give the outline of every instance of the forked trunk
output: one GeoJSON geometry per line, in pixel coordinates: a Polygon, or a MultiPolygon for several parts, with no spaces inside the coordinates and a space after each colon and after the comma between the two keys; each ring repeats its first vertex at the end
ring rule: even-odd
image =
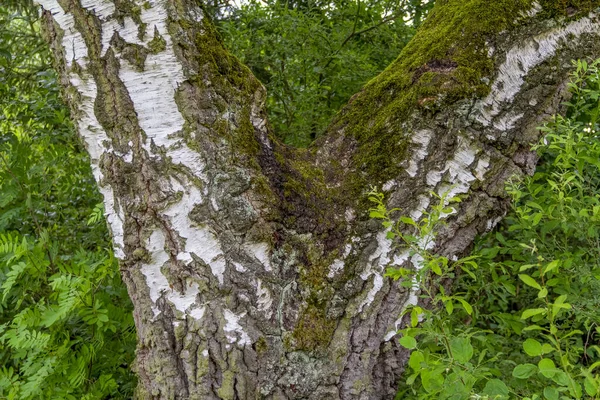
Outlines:
{"type": "Polygon", "coordinates": [[[209,19],[194,0],[37,0],[43,7],[44,26],[73,115],[90,154],[93,170],[104,199],[116,253],[134,305],[139,341],[137,364],[142,399],[392,399],[407,355],[394,338],[402,309],[418,300],[416,289],[406,290],[383,276],[386,264],[411,264],[407,250],[392,246],[378,222],[368,219],[366,194],[372,184],[385,191],[388,204],[417,219],[433,202],[431,192],[462,197],[431,250],[450,257],[465,254],[476,235],[492,228],[507,210],[504,184],[510,176],[533,172],[537,158],[528,149],[538,137],[537,125],[559,109],[571,58],[600,56],[600,22],[592,7],[566,7],[562,0],[545,0],[542,5],[530,0],[439,0],[426,22],[395,63],[358,93],[335,119],[325,136],[307,150],[287,148],[274,138],[265,115],[265,89],[240,62],[223,48],[209,19]]]}

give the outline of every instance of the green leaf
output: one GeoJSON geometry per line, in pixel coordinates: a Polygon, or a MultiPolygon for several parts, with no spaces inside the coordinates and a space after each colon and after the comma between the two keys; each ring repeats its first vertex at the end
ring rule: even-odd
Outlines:
{"type": "Polygon", "coordinates": [[[531,276],[524,274],[519,274],[518,277],[527,285],[536,289],[541,290],[541,286],[539,285],[537,281],[534,280],[531,276]]]}
{"type": "Polygon", "coordinates": [[[546,358],[539,361],[538,366],[540,373],[544,376],[548,378],[552,378],[555,374],[557,371],[556,367],[554,363],[551,359],[546,358]]]}
{"type": "Polygon", "coordinates": [[[527,364],[522,364],[518,365],[513,369],[512,376],[519,379],[526,379],[528,378],[537,372],[538,368],[534,364],[526,363],[527,364]]]}
{"type": "Polygon", "coordinates": [[[586,393],[590,396],[594,396],[599,393],[598,392],[598,386],[594,379],[589,375],[587,377],[586,375],[584,382],[584,386],[586,393]]]}
{"type": "Polygon", "coordinates": [[[539,266],[536,264],[524,264],[519,268],[519,272],[522,272],[527,270],[539,266]]]}
{"type": "Polygon", "coordinates": [[[473,309],[471,305],[465,300],[461,298],[457,298],[457,299],[461,304],[464,308],[468,315],[472,315],[473,309]]]}
{"type": "Polygon", "coordinates": [[[423,370],[421,373],[421,381],[424,389],[429,393],[433,393],[438,391],[442,389],[444,381],[443,373],[443,369],[437,369],[432,371],[430,370],[423,370]]]}
{"type": "Polygon", "coordinates": [[[410,315],[411,321],[411,327],[415,327],[418,325],[419,321],[419,311],[417,311],[414,307],[411,311],[410,315]]]}
{"type": "Polygon", "coordinates": [[[543,393],[544,393],[544,397],[548,400],[559,400],[559,391],[555,388],[550,386],[546,386],[548,387],[545,387],[543,393]]]}
{"type": "Polygon", "coordinates": [[[491,399],[500,400],[509,399],[509,390],[505,383],[498,379],[490,379],[486,384],[483,390],[483,394],[488,395],[491,399]]]}
{"type": "Polygon", "coordinates": [[[544,343],[542,346],[542,354],[548,354],[554,352],[556,349],[551,345],[547,343],[544,343]]]}
{"type": "Polygon", "coordinates": [[[404,347],[408,349],[415,349],[417,345],[417,342],[415,338],[410,336],[403,336],[403,337],[399,339],[399,343],[404,347]]]}
{"type": "Polygon", "coordinates": [[[543,330],[545,329],[538,325],[529,325],[522,330],[525,331],[530,331],[543,330]]]}
{"type": "Polygon", "coordinates": [[[451,339],[450,343],[450,347],[452,354],[453,358],[462,363],[466,363],[472,358],[473,354],[473,348],[470,342],[470,338],[460,338],[456,337],[451,339]]]}
{"type": "Polygon", "coordinates": [[[421,365],[424,361],[424,356],[422,352],[420,351],[413,351],[410,356],[408,364],[414,370],[412,371],[418,372],[422,369],[422,365],[421,365]]]}
{"type": "Polygon", "coordinates": [[[543,209],[539,204],[532,201],[530,201],[526,203],[527,206],[538,209],[543,211],[543,209]]]}
{"type": "Polygon", "coordinates": [[[551,262],[545,267],[545,268],[543,272],[544,275],[549,272],[558,269],[558,268],[560,264],[560,260],[555,260],[551,262]]]}
{"type": "Polygon", "coordinates": [[[466,399],[470,397],[470,389],[467,387],[469,374],[459,374],[454,372],[447,375],[445,380],[443,383],[443,388],[439,395],[439,398],[450,400],[459,400],[466,399]]]}
{"type": "Polygon", "coordinates": [[[523,312],[521,316],[521,319],[526,319],[536,315],[541,314],[546,312],[546,309],[544,308],[537,308],[535,309],[528,309],[523,312]]]}
{"type": "Polygon", "coordinates": [[[569,377],[564,371],[556,369],[558,370],[555,370],[555,373],[551,378],[554,382],[560,385],[565,387],[569,386],[569,377]]]}
{"type": "MultiPolygon", "coordinates": [[[[384,276],[392,278],[394,280],[398,280],[403,278],[407,276],[410,276],[414,274],[414,271],[403,268],[387,268],[384,276]]],[[[412,282],[409,281],[411,284],[412,286],[412,282]]]]}
{"type": "Polygon", "coordinates": [[[568,376],[569,382],[569,386],[568,386],[570,395],[577,399],[581,398],[583,393],[581,385],[577,382],[569,375],[568,376]]]}
{"type": "Polygon", "coordinates": [[[449,314],[447,315],[452,315],[454,309],[454,305],[452,301],[453,300],[448,300],[444,302],[444,304],[446,311],[449,314]]]}
{"type": "Polygon", "coordinates": [[[402,216],[404,217],[400,217],[400,221],[406,224],[413,226],[417,226],[416,222],[411,218],[410,217],[402,216]]]}
{"type": "Polygon", "coordinates": [[[420,374],[416,373],[409,376],[406,381],[406,384],[410,386],[413,385],[416,379],[419,375],[420,374]]]}
{"type": "Polygon", "coordinates": [[[371,217],[369,218],[382,219],[386,219],[386,216],[381,211],[377,210],[370,210],[369,216],[371,217]]]}
{"type": "Polygon", "coordinates": [[[548,294],[548,289],[545,287],[538,292],[538,293],[537,297],[541,299],[541,298],[545,298],[548,294]]]}
{"type": "Polygon", "coordinates": [[[523,344],[523,348],[524,350],[528,355],[533,357],[538,356],[542,354],[542,347],[541,343],[534,339],[528,338],[523,344]]]}
{"type": "Polygon", "coordinates": [[[563,304],[566,300],[568,296],[566,295],[561,295],[555,300],[555,304],[563,304]]]}
{"type": "Polygon", "coordinates": [[[428,264],[430,268],[436,275],[441,276],[443,272],[439,264],[434,260],[428,264]]]}

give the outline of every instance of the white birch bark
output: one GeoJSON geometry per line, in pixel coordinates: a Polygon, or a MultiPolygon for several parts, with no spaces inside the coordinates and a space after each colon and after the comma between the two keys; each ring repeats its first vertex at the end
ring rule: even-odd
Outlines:
{"type": "MultiPolygon", "coordinates": [[[[364,200],[368,187],[356,185],[372,177],[364,172],[372,166],[357,161],[365,145],[350,133],[352,124],[368,125],[376,119],[352,120],[355,110],[372,101],[367,92],[359,94],[330,128],[328,136],[307,151],[289,149],[273,139],[264,114],[265,91],[248,70],[222,48],[204,11],[192,0],[36,0],[44,9],[45,30],[80,134],[86,144],[96,179],[102,192],[116,253],[134,305],[139,341],[137,363],[140,398],[177,399],[392,399],[407,354],[394,341],[403,308],[418,301],[417,288],[407,290],[383,277],[388,264],[421,266],[419,260],[389,242],[378,224],[368,220],[364,200]]],[[[462,98],[433,111],[415,106],[409,117],[390,117],[384,128],[392,139],[386,144],[405,143],[405,153],[392,155],[390,172],[375,182],[386,192],[390,207],[399,206],[416,220],[434,203],[429,192],[464,198],[447,219],[448,224],[429,248],[449,257],[464,255],[476,235],[492,228],[507,209],[503,183],[512,175],[532,172],[537,158],[527,150],[537,136],[536,125],[559,108],[570,58],[598,54],[599,17],[589,13],[552,23],[537,15],[543,9],[538,5],[523,12],[521,24],[493,38],[487,50],[495,66],[486,98],[462,98]]],[[[441,74],[452,73],[453,67],[437,70],[427,63],[426,70],[441,74]]]]}

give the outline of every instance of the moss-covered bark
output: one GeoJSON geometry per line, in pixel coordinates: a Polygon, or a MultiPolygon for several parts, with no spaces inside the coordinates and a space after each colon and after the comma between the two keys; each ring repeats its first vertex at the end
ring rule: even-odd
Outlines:
{"type": "Polygon", "coordinates": [[[104,194],[109,224],[133,302],[139,339],[137,369],[140,379],[139,398],[182,399],[392,399],[406,355],[392,340],[402,309],[416,298],[414,293],[382,277],[387,263],[411,263],[406,250],[392,247],[376,222],[368,221],[366,193],[373,184],[385,190],[390,205],[418,219],[431,203],[431,191],[461,196],[463,200],[436,241],[436,250],[448,256],[464,254],[475,235],[489,229],[507,208],[502,184],[513,174],[531,173],[537,159],[527,149],[537,137],[536,125],[559,107],[571,58],[600,55],[598,18],[593,12],[596,1],[440,0],[413,41],[384,73],[372,81],[339,113],[325,137],[306,150],[291,149],[276,141],[265,116],[263,87],[241,63],[224,49],[211,23],[193,0],[118,1],[38,0],[45,9],[45,31],[55,53],[59,73],[90,154],[98,183],[104,194]]]}

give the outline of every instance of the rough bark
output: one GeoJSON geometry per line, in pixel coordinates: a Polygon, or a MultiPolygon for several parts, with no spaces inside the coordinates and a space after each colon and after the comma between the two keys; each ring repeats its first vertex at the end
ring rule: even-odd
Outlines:
{"type": "Polygon", "coordinates": [[[492,228],[508,207],[503,187],[509,177],[533,172],[537,158],[528,149],[538,137],[537,125],[559,109],[571,58],[600,56],[600,22],[594,11],[596,1],[582,2],[511,0],[439,0],[425,25],[395,63],[356,95],[331,125],[326,135],[307,150],[286,148],[273,137],[265,115],[263,86],[222,47],[208,18],[193,0],[36,0],[42,5],[45,33],[56,57],[56,65],[101,190],[117,256],[134,305],[139,342],[136,368],[140,379],[139,398],[165,399],[392,399],[407,355],[393,340],[403,308],[417,301],[416,289],[405,289],[382,276],[388,263],[420,266],[404,249],[391,245],[378,223],[368,219],[365,195],[371,184],[383,189],[389,204],[418,219],[431,203],[431,191],[462,197],[431,250],[450,257],[464,255],[476,235],[492,228]]]}

